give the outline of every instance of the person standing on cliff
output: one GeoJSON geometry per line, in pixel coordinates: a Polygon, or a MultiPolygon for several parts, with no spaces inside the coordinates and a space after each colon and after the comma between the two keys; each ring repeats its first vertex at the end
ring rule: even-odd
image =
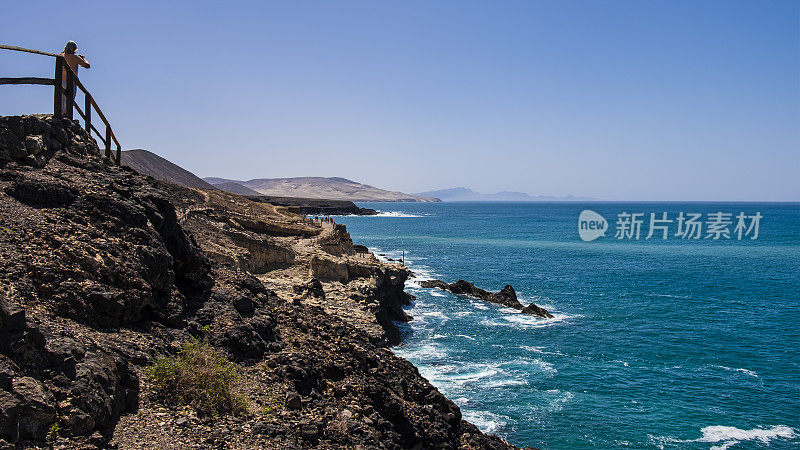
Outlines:
{"type": "MultiPolygon", "coordinates": [[[[82,55],[76,53],[78,47],[74,41],[70,40],[66,43],[64,50],[60,55],[64,58],[69,68],[73,71],[76,77],[80,66],[89,69],[90,65],[87,59],[82,55]]],[[[64,66],[62,73],[62,86],[65,90],[67,87],[67,72],[68,68],[64,66]]],[[[73,101],[76,94],[76,85],[73,84],[71,92],[67,93],[73,101]]],[[[66,97],[62,97],[62,111],[66,109],[66,97]]]]}

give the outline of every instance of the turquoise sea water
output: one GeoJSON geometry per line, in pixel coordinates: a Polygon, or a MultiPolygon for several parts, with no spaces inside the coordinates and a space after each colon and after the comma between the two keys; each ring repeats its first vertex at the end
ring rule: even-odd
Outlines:
{"type": "Polygon", "coordinates": [[[406,262],[419,279],[438,278],[450,282],[463,278],[492,291],[511,283],[524,303],[534,301],[556,315],[548,320],[521,315],[514,310],[419,287],[412,279],[407,290],[418,298],[408,311],[416,319],[404,326],[405,342],[394,351],[417,365],[421,373],[462,408],[465,417],[485,431],[496,433],[516,444],[553,449],[592,448],[800,448],[800,204],[563,203],[501,204],[481,203],[391,204],[361,204],[385,212],[376,217],[339,217],[335,220],[346,224],[354,240],[394,259],[405,251],[406,262]],[[762,215],[758,239],[685,240],[675,237],[645,240],[650,212],[676,219],[679,212],[711,213],[720,211],[734,214],[740,213],[762,215]],[[608,219],[610,230],[605,237],[587,243],[578,237],[578,216],[582,209],[592,209],[608,219]],[[646,212],[640,240],[618,240],[613,237],[618,213],[646,212]]]}

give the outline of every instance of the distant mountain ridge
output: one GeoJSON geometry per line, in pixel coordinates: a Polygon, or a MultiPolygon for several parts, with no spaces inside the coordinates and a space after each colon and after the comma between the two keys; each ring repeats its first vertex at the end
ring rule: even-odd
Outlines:
{"type": "Polygon", "coordinates": [[[480,193],[464,187],[453,188],[422,192],[414,195],[429,197],[434,197],[439,199],[444,202],[459,202],[476,201],[499,202],[525,202],[548,201],[592,201],[597,199],[586,197],[577,197],[570,195],[565,197],[545,196],[532,196],[524,192],[503,191],[490,194],[480,193]]]}
{"type": "Polygon", "coordinates": [[[407,194],[395,191],[388,191],[340,177],[307,177],[254,179],[246,181],[212,177],[204,177],[204,181],[221,189],[228,190],[235,187],[234,183],[263,195],[282,197],[293,197],[338,200],[360,201],[413,202],[434,202],[440,200],[431,197],[407,194]]]}
{"type": "Polygon", "coordinates": [[[121,152],[122,164],[130,167],[139,173],[150,176],[161,181],[165,181],[191,188],[208,189],[217,189],[240,195],[253,196],[291,197],[305,199],[361,201],[413,202],[427,202],[440,201],[437,199],[411,195],[400,192],[388,191],[340,177],[310,177],[263,179],[244,181],[212,177],[202,179],[191,172],[168,160],[152,152],[142,149],[134,149],[121,152]]]}
{"type": "Polygon", "coordinates": [[[215,189],[215,187],[200,178],[189,171],[147,150],[141,149],[121,151],[121,164],[130,167],[139,173],[150,176],[158,180],[170,182],[187,187],[205,189],[215,189]]]}

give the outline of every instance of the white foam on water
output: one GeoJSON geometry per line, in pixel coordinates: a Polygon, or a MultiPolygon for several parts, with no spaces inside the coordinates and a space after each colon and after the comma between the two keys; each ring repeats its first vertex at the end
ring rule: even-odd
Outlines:
{"type": "Polygon", "coordinates": [[[650,440],[657,444],[674,443],[690,443],[694,442],[716,444],[711,446],[709,450],[725,450],[742,442],[755,441],[768,445],[775,439],[795,439],[799,437],[797,431],[790,427],[785,425],[777,425],[770,428],[755,428],[747,430],[729,426],[717,426],[708,426],[701,429],[702,437],[696,439],[684,440],[673,437],[657,436],[649,435],[650,440]]]}
{"type": "Polygon", "coordinates": [[[554,375],[558,372],[551,363],[545,361],[538,358],[537,358],[533,360],[533,364],[537,366],[544,372],[548,374],[554,375]]]}
{"type": "Polygon", "coordinates": [[[432,360],[443,360],[448,356],[447,352],[443,350],[441,345],[426,344],[412,349],[401,346],[394,349],[395,353],[404,358],[409,359],[432,360]]]}
{"type": "Polygon", "coordinates": [[[444,321],[448,320],[448,318],[443,312],[439,311],[425,311],[421,312],[417,312],[414,317],[433,317],[438,318],[444,321]]]}
{"type": "Polygon", "coordinates": [[[485,387],[492,388],[509,386],[518,385],[527,385],[528,383],[526,380],[508,378],[507,379],[503,379],[495,381],[491,381],[485,384],[485,387]]]}
{"type": "Polygon", "coordinates": [[[500,370],[487,365],[485,365],[485,368],[476,372],[470,372],[463,374],[451,375],[447,377],[448,381],[457,385],[462,386],[466,384],[475,382],[484,378],[493,377],[499,374],[500,370]]]}
{"type": "Polygon", "coordinates": [[[492,413],[488,411],[477,411],[465,410],[463,413],[464,418],[485,433],[495,433],[508,423],[509,418],[507,417],[492,413]]]}
{"type": "Polygon", "coordinates": [[[446,294],[432,290],[430,293],[430,295],[437,297],[446,297],[446,294]]]}
{"type": "Polygon", "coordinates": [[[519,348],[535,353],[544,353],[544,347],[530,346],[523,345],[519,347],[519,348]]]}
{"type": "Polygon", "coordinates": [[[562,391],[558,389],[553,389],[544,391],[545,396],[548,401],[548,403],[545,407],[546,410],[550,412],[557,412],[562,410],[564,405],[565,404],[574,397],[574,394],[568,391],[562,391]]]}
{"type": "Polygon", "coordinates": [[[545,350],[545,347],[541,346],[531,346],[523,345],[518,348],[534,353],[549,355],[563,356],[563,353],[556,351],[549,351],[545,350]]]}
{"type": "Polygon", "coordinates": [[[743,368],[733,368],[725,366],[719,365],[712,365],[711,367],[717,368],[732,372],[736,372],[744,374],[755,378],[759,378],[758,374],[754,371],[743,368]]]}
{"type": "Polygon", "coordinates": [[[556,325],[565,321],[579,316],[570,315],[559,313],[552,313],[553,318],[541,318],[536,316],[521,314],[508,314],[496,319],[486,319],[480,322],[483,326],[493,326],[516,327],[525,329],[540,328],[556,325]]]}
{"type": "Polygon", "coordinates": [[[472,340],[476,340],[476,338],[467,335],[461,334],[459,334],[454,336],[459,337],[460,337],[472,340]]]}
{"type": "Polygon", "coordinates": [[[543,373],[549,375],[554,375],[558,372],[552,364],[539,358],[520,357],[510,361],[499,364],[502,366],[515,365],[524,366],[529,369],[538,369],[538,373],[543,373]]]}
{"type": "Polygon", "coordinates": [[[380,217],[403,218],[418,218],[433,215],[429,213],[416,214],[408,213],[400,211],[379,211],[378,214],[365,216],[360,217],[380,217]]]}
{"type": "Polygon", "coordinates": [[[768,429],[757,428],[746,430],[728,426],[709,426],[701,429],[703,436],[695,441],[698,442],[719,443],[722,445],[712,447],[712,449],[726,449],[733,445],[743,441],[753,441],[757,440],[768,445],[771,440],[779,438],[790,439],[798,437],[794,429],[784,425],[778,425],[768,429]]]}

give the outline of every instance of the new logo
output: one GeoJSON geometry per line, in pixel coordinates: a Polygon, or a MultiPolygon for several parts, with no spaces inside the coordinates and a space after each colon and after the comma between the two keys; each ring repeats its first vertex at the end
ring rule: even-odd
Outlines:
{"type": "Polygon", "coordinates": [[[579,214],[578,229],[580,238],[584,241],[592,241],[600,237],[604,237],[608,227],[607,222],[603,216],[591,210],[584,210],[579,214]]]}

